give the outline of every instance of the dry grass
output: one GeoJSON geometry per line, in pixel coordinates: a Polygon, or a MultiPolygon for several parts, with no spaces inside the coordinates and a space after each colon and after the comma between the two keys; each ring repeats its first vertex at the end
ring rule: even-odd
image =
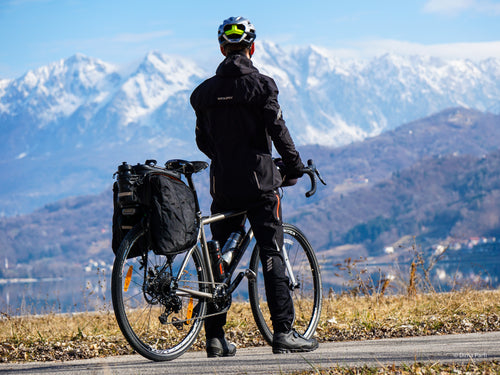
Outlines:
{"type": "Polygon", "coordinates": [[[56,314],[16,317],[4,316],[0,321],[0,361],[4,362],[15,361],[44,361],[89,358],[108,355],[131,354],[132,350],[128,348],[115,320],[114,314],[110,312],[100,312],[98,313],[56,314]]]}
{"type": "MultiPolygon", "coordinates": [[[[418,294],[413,296],[331,296],[325,299],[321,320],[316,335],[320,341],[360,340],[364,339],[472,332],[480,332],[500,330],[500,290],[494,291],[470,291],[447,293],[418,294]]],[[[64,360],[126,354],[133,353],[119,330],[113,313],[108,311],[96,313],[86,313],[67,315],[61,314],[21,317],[3,316],[0,320],[0,362],[20,361],[41,361],[64,360]]],[[[245,302],[235,302],[231,308],[226,329],[228,338],[240,347],[261,346],[265,344],[253,320],[249,304],[245,302]]],[[[203,350],[204,342],[202,333],[194,346],[194,350],[203,350]]]]}
{"type": "Polygon", "coordinates": [[[326,369],[315,369],[308,371],[296,372],[292,375],[359,375],[392,374],[396,375],[417,374],[421,375],[450,374],[464,375],[477,374],[500,374],[500,363],[495,360],[490,362],[472,362],[465,364],[445,364],[435,363],[429,364],[415,363],[410,365],[371,367],[366,366],[362,367],[342,367],[338,366],[326,369]]]}
{"type": "Polygon", "coordinates": [[[349,340],[443,334],[493,331],[500,330],[500,290],[492,291],[477,291],[472,290],[463,292],[419,294],[408,296],[394,296],[334,297],[326,299],[318,333],[322,340],[349,340]]]}

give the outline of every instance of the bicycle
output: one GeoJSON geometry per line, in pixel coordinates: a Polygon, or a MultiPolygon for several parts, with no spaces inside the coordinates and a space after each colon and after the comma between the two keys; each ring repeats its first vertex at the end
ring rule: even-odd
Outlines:
{"type": "MultiPolygon", "coordinates": [[[[206,168],[209,163],[197,161],[172,160],[165,164],[165,169],[183,174],[194,194],[199,228],[197,244],[186,252],[178,255],[160,256],[149,250],[136,257],[128,257],[135,243],[146,238],[148,229],[147,220],[142,220],[127,233],[118,250],[113,264],[111,290],[114,312],[121,331],[130,345],[136,352],[153,361],[165,361],[177,358],[190,348],[197,338],[207,314],[207,304],[211,303],[218,308],[213,315],[227,312],[231,304],[231,296],[244,278],[248,279],[249,297],[252,313],[259,330],[267,342],[272,345],[272,334],[259,256],[259,247],[255,245],[251,255],[248,269],[239,272],[233,277],[253,237],[252,228],[247,229],[233,251],[231,263],[227,264],[222,280],[216,280],[205,230],[205,225],[239,215],[246,222],[245,211],[232,211],[206,216],[202,216],[192,176],[206,168]]],[[[295,329],[307,338],[312,337],[318,325],[322,306],[322,285],[319,265],[313,249],[306,237],[296,226],[284,223],[284,245],[283,252],[295,309],[295,329]]],[[[311,179],[311,189],[305,193],[308,198],[316,192],[316,176],[325,184],[313,162],[309,159],[308,167],[303,170],[311,179]]]]}

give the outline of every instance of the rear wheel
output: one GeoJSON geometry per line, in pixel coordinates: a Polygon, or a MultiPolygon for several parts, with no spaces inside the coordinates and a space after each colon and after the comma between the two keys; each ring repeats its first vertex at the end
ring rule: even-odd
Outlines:
{"type": "Polygon", "coordinates": [[[203,298],[196,298],[185,292],[179,291],[178,288],[206,291],[206,280],[207,276],[199,249],[196,247],[191,250],[183,271],[179,273],[186,255],[166,256],[156,255],[151,249],[139,256],[127,259],[135,243],[140,243],[146,232],[142,225],[136,225],[125,237],[118,251],[114,262],[112,276],[112,301],[117,322],[123,334],[133,349],[146,358],[156,361],[172,360],[185,352],[195,341],[203,325],[203,319],[199,318],[205,314],[207,304],[203,298]]]}
{"type": "MultiPolygon", "coordinates": [[[[284,234],[284,252],[288,255],[289,263],[296,281],[295,285],[290,285],[290,290],[294,304],[295,315],[294,328],[307,339],[312,337],[318,325],[321,312],[322,300],[322,286],[319,266],[314,251],[303,233],[297,228],[290,224],[283,224],[284,234]]],[[[253,251],[250,262],[250,269],[255,272],[258,277],[254,280],[249,280],[249,297],[253,315],[260,332],[268,343],[272,346],[272,324],[266,298],[262,268],[259,253],[259,247],[256,245],[253,251]]],[[[291,279],[288,270],[286,275],[291,279]]]]}

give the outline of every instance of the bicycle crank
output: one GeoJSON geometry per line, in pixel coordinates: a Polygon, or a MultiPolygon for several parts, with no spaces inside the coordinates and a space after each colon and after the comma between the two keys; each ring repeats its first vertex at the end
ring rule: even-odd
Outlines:
{"type": "Polygon", "coordinates": [[[240,272],[236,277],[227,290],[227,294],[231,295],[234,291],[239,285],[244,277],[247,277],[248,280],[255,280],[256,278],[256,273],[250,269],[246,269],[245,272],[240,272]]]}

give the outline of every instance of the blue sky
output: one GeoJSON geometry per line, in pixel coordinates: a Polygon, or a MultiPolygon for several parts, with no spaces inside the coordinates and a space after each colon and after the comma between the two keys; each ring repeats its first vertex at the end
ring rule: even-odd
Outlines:
{"type": "Polygon", "coordinates": [[[220,58],[216,37],[217,28],[223,19],[233,15],[243,15],[253,22],[257,30],[257,40],[268,40],[283,46],[313,44],[335,50],[339,57],[370,57],[387,52],[436,55],[441,57],[482,59],[491,56],[500,58],[500,1],[488,0],[418,0],[414,1],[390,0],[298,0],[208,1],[172,0],[0,0],[0,78],[16,78],[28,70],[80,53],[120,65],[128,64],[140,59],[149,51],[154,50],[169,54],[181,55],[203,61],[216,61],[220,58]]]}

